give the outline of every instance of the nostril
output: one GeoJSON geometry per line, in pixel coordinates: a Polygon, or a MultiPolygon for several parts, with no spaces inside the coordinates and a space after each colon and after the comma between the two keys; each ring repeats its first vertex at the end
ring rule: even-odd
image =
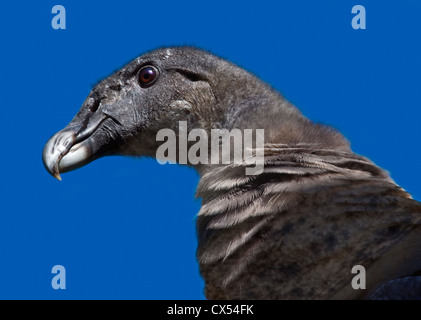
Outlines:
{"type": "Polygon", "coordinates": [[[100,104],[100,100],[96,100],[96,98],[93,103],[90,107],[91,108],[89,108],[91,112],[93,112],[97,111],[98,108],[100,104]]]}

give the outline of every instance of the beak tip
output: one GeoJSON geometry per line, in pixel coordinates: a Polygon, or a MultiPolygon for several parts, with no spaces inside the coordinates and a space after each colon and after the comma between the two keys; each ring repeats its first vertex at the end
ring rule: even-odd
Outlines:
{"type": "Polygon", "coordinates": [[[60,181],[62,181],[62,179],[59,172],[57,167],[55,166],[52,167],[48,166],[44,161],[44,165],[49,174],[56,179],[60,181]]]}

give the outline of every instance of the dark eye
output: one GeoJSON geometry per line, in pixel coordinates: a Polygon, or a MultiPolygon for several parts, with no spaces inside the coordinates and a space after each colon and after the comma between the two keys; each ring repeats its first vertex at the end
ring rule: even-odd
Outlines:
{"type": "Polygon", "coordinates": [[[138,76],[139,82],[142,87],[146,87],[150,86],[155,82],[158,77],[158,71],[155,67],[151,66],[145,66],[139,71],[138,76]]]}

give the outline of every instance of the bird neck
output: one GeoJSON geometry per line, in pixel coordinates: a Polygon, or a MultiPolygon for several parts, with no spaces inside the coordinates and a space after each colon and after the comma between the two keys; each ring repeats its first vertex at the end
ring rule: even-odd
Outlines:
{"type": "Polygon", "coordinates": [[[293,147],[297,145],[310,144],[321,149],[335,149],[343,151],[350,151],[350,144],[338,131],[328,126],[315,123],[307,118],[292,104],[283,97],[280,93],[263,83],[259,86],[251,86],[250,90],[242,92],[242,95],[236,97],[235,102],[223,100],[221,102],[225,109],[224,118],[221,122],[221,127],[230,130],[236,128],[241,130],[250,129],[254,130],[259,129],[264,130],[265,139],[265,143],[274,144],[281,144],[293,147]]]}

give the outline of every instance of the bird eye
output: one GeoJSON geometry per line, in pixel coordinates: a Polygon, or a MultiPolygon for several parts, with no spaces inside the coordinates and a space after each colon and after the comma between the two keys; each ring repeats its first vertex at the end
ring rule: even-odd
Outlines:
{"type": "Polygon", "coordinates": [[[139,82],[142,87],[146,87],[150,86],[155,82],[158,77],[158,71],[155,67],[151,66],[145,66],[139,71],[138,76],[139,82]]]}

